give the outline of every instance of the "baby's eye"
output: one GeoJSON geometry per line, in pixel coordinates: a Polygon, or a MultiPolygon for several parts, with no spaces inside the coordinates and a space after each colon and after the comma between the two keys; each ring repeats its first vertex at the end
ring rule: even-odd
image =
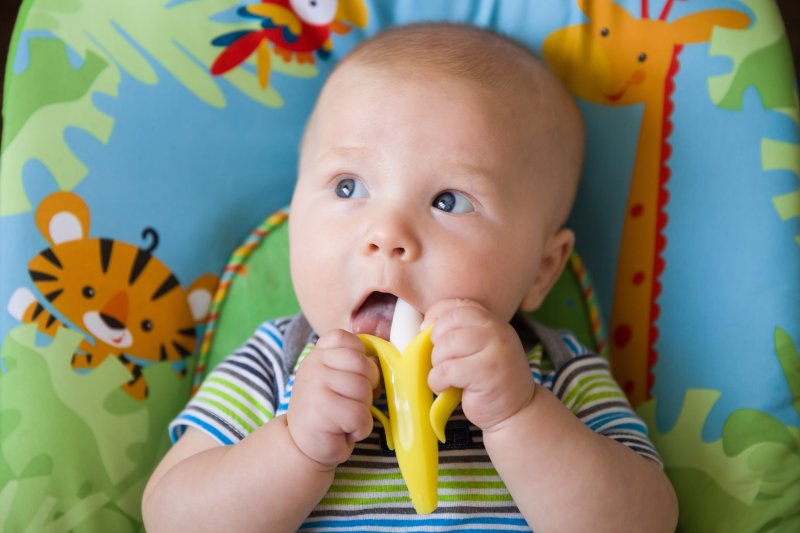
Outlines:
{"type": "Polygon", "coordinates": [[[340,198],[346,199],[357,198],[363,198],[368,196],[368,193],[364,185],[359,181],[353,178],[347,177],[349,178],[344,178],[338,181],[335,188],[336,195],[340,198]]]}
{"type": "Polygon", "coordinates": [[[454,191],[445,191],[436,196],[432,204],[434,208],[450,213],[466,213],[473,212],[475,209],[472,203],[464,194],[454,191]]]}

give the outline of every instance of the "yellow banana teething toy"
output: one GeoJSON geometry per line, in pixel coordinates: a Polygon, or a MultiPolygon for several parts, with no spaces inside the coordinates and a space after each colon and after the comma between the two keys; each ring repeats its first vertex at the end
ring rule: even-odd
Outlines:
{"type": "MultiPolygon", "coordinates": [[[[415,337],[400,353],[395,345],[379,337],[363,334],[357,335],[365,345],[367,355],[378,357],[384,379],[389,413],[388,418],[373,406],[371,411],[384,427],[388,446],[395,451],[402,476],[408,488],[414,508],[418,514],[428,514],[438,506],[438,440],[445,442],[445,427],[447,420],[461,399],[461,390],[453,388],[446,390],[434,400],[432,391],[427,384],[427,377],[431,367],[431,355],[432,345],[430,337],[431,325],[415,337]]],[[[398,306],[407,304],[399,299],[398,306]]],[[[394,320],[399,320],[397,311],[394,320]]],[[[395,328],[393,324],[393,341],[395,328]]]]}

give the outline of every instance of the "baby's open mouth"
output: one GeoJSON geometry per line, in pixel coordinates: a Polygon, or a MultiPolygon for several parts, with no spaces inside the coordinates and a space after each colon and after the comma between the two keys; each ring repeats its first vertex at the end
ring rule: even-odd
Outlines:
{"type": "Polygon", "coordinates": [[[353,333],[358,334],[362,333],[369,334],[388,340],[390,336],[392,321],[398,297],[392,294],[375,291],[371,293],[357,309],[353,313],[351,317],[351,329],[353,333]]]}

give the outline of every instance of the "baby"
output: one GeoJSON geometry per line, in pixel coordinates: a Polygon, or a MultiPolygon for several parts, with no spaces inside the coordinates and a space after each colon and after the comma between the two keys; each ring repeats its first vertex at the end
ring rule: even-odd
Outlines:
{"type": "Polygon", "coordinates": [[[428,24],[394,28],[360,44],[335,70],[323,88],[304,135],[289,225],[291,274],[303,315],[265,323],[244,346],[215,369],[191,403],[171,426],[176,443],[155,471],[144,494],[143,512],[148,531],[250,531],[432,529],[571,531],[674,531],[677,517],[676,498],[643,427],[611,377],[606,362],[582,349],[570,334],[554,332],[514,314],[536,309],[560,275],[573,247],[574,233],[563,227],[576,192],[582,162],[583,132],[578,110],[555,76],[524,47],[506,38],[470,26],[428,24]],[[439,509],[429,515],[414,514],[394,456],[381,446],[382,427],[374,423],[368,407],[380,404],[380,373],[355,333],[369,333],[387,338],[397,297],[411,304],[431,324],[434,347],[428,383],[435,393],[454,386],[463,389],[462,405],[451,418],[455,438],[440,451],[439,509]]]}

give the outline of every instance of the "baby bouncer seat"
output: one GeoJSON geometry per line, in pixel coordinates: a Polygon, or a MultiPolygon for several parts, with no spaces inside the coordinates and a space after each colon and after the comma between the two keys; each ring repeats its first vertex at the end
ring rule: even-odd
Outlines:
{"type": "Polygon", "coordinates": [[[177,0],[129,2],[25,0],[19,12],[6,70],[0,174],[0,442],[0,529],[4,531],[142,531],[139,506],[145,482],[168,446],[167,426],[205,374],[265,319],[297,312],[288,272],[285,219],[295,175],[298,139],[318,91],[334,64],[359,41],[389,26],[429,20],[467,22],[504,32],[537,50],[575,95],[586,121],[588,140],[584,177],[570,224],[578,233],[577,253],[537,317],[548,325],[573,329],[585,344],[609,357],[616,376],[649,429],[680,499],[681,531],[800,531],[800,191],[800,139],[797,88],[782,22],[773,0],[580,0],[427,2],[419,0],[177,0]]]}

